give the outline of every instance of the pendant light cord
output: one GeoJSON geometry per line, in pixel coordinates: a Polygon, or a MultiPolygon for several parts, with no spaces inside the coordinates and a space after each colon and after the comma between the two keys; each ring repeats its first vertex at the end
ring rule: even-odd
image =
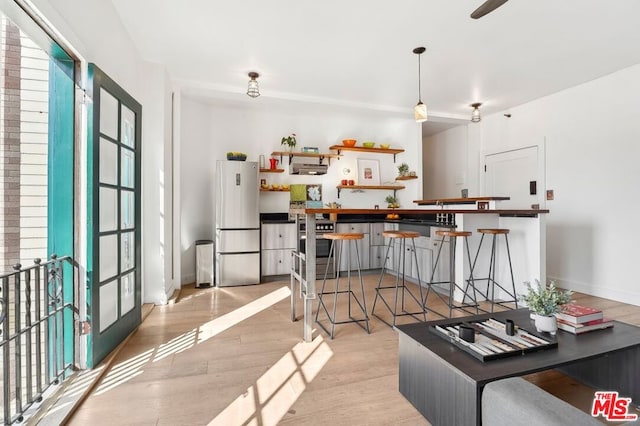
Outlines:
{"type": "Polygon", "coordinates": [[[421,103],[421,54],[418,54],[418,59],[419,65],[418,70],[419,92],[419,103],[421,103]]]}

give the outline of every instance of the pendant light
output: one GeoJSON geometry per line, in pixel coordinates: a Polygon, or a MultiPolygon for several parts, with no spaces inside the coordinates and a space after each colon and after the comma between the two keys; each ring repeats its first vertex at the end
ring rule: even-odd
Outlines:
{"type": "Polygon", "coordinates": [[[482,104],[483,103],[475,102],[477,103],[473,103],[470,105],[473,109],[471,118],[471,122],[476,123],[481,121],[481,114],[479,108],[482,104]]]}
{"type": "Polygon", "coordinates": [[[256,98],[260,96],[258,84],[257,79],[260,75],[256,72],[249,72],[248,75],[250,79],[248,83],[247,95],[253,98],[256,98]]]}
{"type": "Polygon", "coordinates": [[[414,115],[416,122],[420,123],[428,120],[428,116],[427,111],[427,107],[421,100],[421,62],[420,55],[425,52],[426,48],[424,47],[416,47],[413,51],[413,53],[418,55],[418,90],[419,100],[417,104],[414,108],[414,115]]]}

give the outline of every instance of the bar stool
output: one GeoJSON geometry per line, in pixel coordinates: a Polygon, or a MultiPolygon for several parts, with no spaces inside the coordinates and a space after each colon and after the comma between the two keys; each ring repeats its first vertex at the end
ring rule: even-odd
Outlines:
{"type": "Polygon", "coordinates": [[[325,292],[325,288],[329,269],[331,262],[327,264],[321,290],[318,294],[319,304],[318,309],[316,313],[315,322],[333,339],[336,324],[356,323],[370,334],[364,288],[361,272],[357,240],[364,239],[364,234],[360,233],[327,233],[322,235],[323,238],[332,240],[329,255],[329,259],[333,256],[336,249],[336,242],[341,245],[338,251],[338,257],[337,264],[339,266],[345,249],[345,241],[347,244],[347,290],[339,290],[340,274],[339,272],[335,279],[335,286],[334,291],[325,292]],[[352,245],[355,246],[355,251],[357,263],[357,269],[362,295],[362,304],[351,288],[351,262],[350,249],[352,245]],[[338,294],[344,294],[348,293],[348,320],[336,321],[337,316],[338,294]],[[351,311],[351,301],[352,297],[357,304],[364,315],[364,319],[357,319],[352,316],[351,311]],[[330,333],[319,320],[319,316],[321,308],[324,310],[331,325],[330,333]],[[331,314],[324,301],[323,296],[333,294],[333,307],[331,314]],[[366,328],[360,323],[365,322],[366,328]]]}
{"type": "Polygon", "coordinates": [[[422,289],[420,277],[418,268],[417,271],[418,285],[420,293],[420,299],[418,300],[405,283],[405,264],[406,240],[410,239],[413,246],[414,258],[417,267],[418,262],[415,250],[415,239],[421,235],[417,232],[405,231],[384,231],[382,235],[389,240],[382,269],[376,290],[376,294],[372,310],[372,314],[391,327],[395,327],[397,317],[409,315],[419,320],[416,316],[422,314],[424,320],[426,323],[426,311],[424,306],[422,289]],[[398,260],[398,264],[396,270],[396,276],[395,285],[389,286],[383,286],[382,283],[385,273],[389,252],[392,245],[396,239],[400,239],[401,254],[397,256],[398,260]],[[382,318],[375,314],[375,309],[378,298],[382,301],[392,316],[393,320],[391,324],[382,318]],[[421,307],[421,312],[408,312],[405,308],[405,292],[421,307]],[[394,289],[395,294],[392,308],[383,295],[381,290],[394,289]],[[398,292],[402,288],[401,303],[401,312],[398,312],[398,292]],[[402,280],[400,283],[400,265],[402,265],[402,280]]]}
{"type": "Polygon", "coordinates": [[[472,267],[472,274],[475,269],[476,264],[482,245],[485,235],[491,235],[492,239],[491,252],[489,264],[489,269],[487,278],[475,278],[475,281],[487,281],[486,295],[480,292],[491,305],[491,313],[493,313],[496,304],[505,308],[509,308],[505,303],[515,303],[515,309],[518,308],[512,265],[508,240],[509,229],[489,228],[484,229],[479,229],[476,231],[482,234],[481,238],[474,260],[472,267]],[[509,263],[509,268],[512,284],[511,292],[505,288],[495,280],[496,268],[496,249],[497,237],[500,235],[504,235],[506,247],[506,251],[509,263]],[[497,286],[505,292],[511,298],[506,300],[496,301],[495,296],[495,286],[497,286]]]}
{"type": "Polygon", "coordinates": [[[439,230],[434,233],[442,237],[432,272],[427,292],[427,298],[423,301],[426,305],[432,285],[449,283],[449,297],[447,302],[437,291],[434,291],[439,298],[449,306],[449,317],[452,317],[452,309],[460,309],[471,314],[466,308],[475,308],[476,314],[480,314],[476,298],[476,294],[475,281],[473,277],[473,267],[469,278],[466,282],[464,288],[455,282],[455,255],[457,238],[465,238],[465,243],[469,265],[471,265],[471,258],[469,249],[468,238],[472,233],[468,231],[453,231],[439,230]],[[443,244],[445,241],[445,237],[449,237],[449,281],[433,281],[440,257],[443,244]],[[454,292],[456,288],[464,292],[462,301],[460,305],[454,304],[454,292]],[[466,297],[471,297],[472,304],[465,304],[466,297]],[[472,296],[468,295],[469,285],[473,290],[472,296]]]}

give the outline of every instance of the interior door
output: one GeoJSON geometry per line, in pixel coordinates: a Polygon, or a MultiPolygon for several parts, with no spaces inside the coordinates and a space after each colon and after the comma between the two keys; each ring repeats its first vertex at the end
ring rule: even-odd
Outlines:
{"type": "Polygon", "coordinates": [[[89,64],[89,74],[92,90],[89,111],[88,147],[89,216],[93,218],[88,230],[89,261],[88,266],[89,286],[87,299],[89,304],[91,331],[88,360],[91,368],[96,365],[135,329],[141,321],[141,105],[95,65],[89,64]]]}
{"type": "Polygon", "coordinates": [[[532,146],[493,154],[485,156],[485,194],[489,196],[509,196],[510,200],[500,202],[500,207],[521,209],[530,208],[532,204],[539,203],[538,193],[544,190],[539,174],[538,159],[538,146],[532,146]]]}

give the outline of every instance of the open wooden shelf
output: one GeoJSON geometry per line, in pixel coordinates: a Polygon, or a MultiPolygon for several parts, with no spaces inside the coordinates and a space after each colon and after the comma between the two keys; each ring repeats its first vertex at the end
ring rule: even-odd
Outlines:
{"type": "Polygon", "coordinates": [[[272,156],[280,156],[280,160],[282,163],[282,157],[289,157],[289,164],[291,164],[293,157],[297,157],[318,158],[321,165],[325,158],[329,160],[330,165],[330,158],[339,158],[340,156],[339,154],[331,153],[322,153],[300,152],[280,151],[276,151],[271,153],[272,156]]]}
{"type": "Polygon", "coordinates": [[[333,145],[328,148],[331,150],[339,151],[338,152],[340,155],[341,151],[354,151],[372,153],[388,154],[392,154],[394,158],[394,163],[397,154],[404,152],[404,149],[398,149],[390,148],[386,149],[378,148],[369,148],[356,146],[352,147],[348,147],[343,145],[333,145]]]}
{"type": "Polygon", "coordinates": [[[339,199],[340,195],[340,191],[344,189],[363,190],[392,190],[395,196],[397,190],[405,189],[405,186],[397,185],[340,185],[336,186],[337,190],[337,195],[339,199]]]}
{"type": "Polygon", "coordinates": [[[283,173],[284,171],[284,169],[275,169],[265,168],[261,168],[260,171],[260,173],[283,173]]]}
{"type": "Polygon", "coordinates": [[[396,181],[400,181],[409,180],[417,179],[419,177],[415,176],[399,176],[395,178],[396,181]]]}
{"type": "Polygon", "coordinates": [[[263,192],[290,192],[290,189],[268,189],[260,188],[260,191],[263,192]]]}

